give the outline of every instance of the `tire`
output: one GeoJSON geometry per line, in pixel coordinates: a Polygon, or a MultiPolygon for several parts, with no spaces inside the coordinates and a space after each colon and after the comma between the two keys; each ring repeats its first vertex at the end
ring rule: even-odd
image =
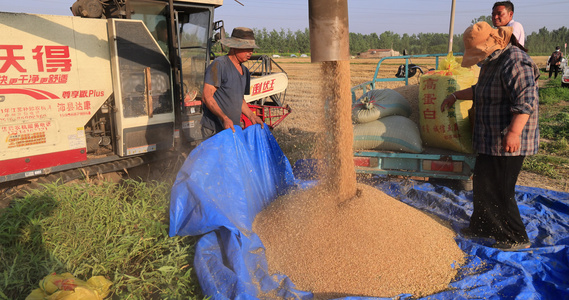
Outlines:
{"type": "Polygon", "coordinates": [[[472,179],[468,180],[459,180],[460,184],[461,190],[466,191],[472,191],[473,189],[473,183],[472,179]]]}

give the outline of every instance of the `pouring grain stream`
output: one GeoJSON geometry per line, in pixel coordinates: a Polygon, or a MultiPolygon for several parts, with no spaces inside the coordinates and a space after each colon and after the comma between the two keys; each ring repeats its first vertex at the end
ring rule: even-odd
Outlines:
{"type": "Polygon", "coordinates": [[[338,201],[342,202],[355,196],[356,192],[356,175],[353,160],[352,146],[353,140],[353,134],[351,120],[351,109],[350,76],[349,61],[333,61],[331,62],[323,62],[321,66],[322,74],[325,79],[322,82],[322,90],[325,94],[321,96],[325,99],[325,105],[327,117],[324,121],[324,134],[318,147],[323,163],[320,167],[321,171],[321,176],[320,180],[327,190],[338,196],[338,201]]]}

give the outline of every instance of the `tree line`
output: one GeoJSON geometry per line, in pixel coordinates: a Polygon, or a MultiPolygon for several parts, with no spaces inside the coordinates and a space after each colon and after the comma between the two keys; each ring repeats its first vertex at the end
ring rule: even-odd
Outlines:
{"type": "MultiPolygon", "coordinates": [[[[349,33],[350,55],[356,55],[371,49],[392,49],[401,53],[405,50],[411,55],[423,54],[446,53],[448,49],[449,33],[432,33],[406,34],[400,35],[387,30],[379,35],[375,33],[368,34],[354,33],[349,33]]],[[[256,44],[260,47],[254,52],[269,54],[291,54],[310,53],[310,34],[308,29],[294,31],[282,29],[269,31],[265,28],[259,29],[254,28],[256,44]]],[[[550,31],[545,27],[541,28],[538,32],[526,33],[526,40],[525,45],[530,55],[539,56],[550,55],[558,45],[564,52],[564,43],[569,40],[569,29],[564,26],[558,29],[550,31]]],[[[453,52],[464,52],[462,33],[453,35],[453,52]]],[[[481,21],[485,21],[492,25],[491,16],[483,16],[472,20],[472,24],[481,21]]],[[[216,53],[221,51],[219,43],[213,49],[216,53]]]]}

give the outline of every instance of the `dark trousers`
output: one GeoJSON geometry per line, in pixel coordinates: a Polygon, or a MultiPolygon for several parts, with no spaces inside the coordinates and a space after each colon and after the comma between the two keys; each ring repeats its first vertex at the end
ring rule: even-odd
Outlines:
{"type": "Polygon", "coordinates": [[[475,232],[495,238],[497,242],[518,243],[524,243],[529,241],[515,198],[515,185],[523,163],[525,156],[493,156],[480,154],[477,156],[475,168],[473,175],[473,202],[474,210],[470,220],[470,228],[475,232]]]}
{"type": "Polygon", "coordinates": [[[554,79],[555,78],[557,78],[558,73],[560,70],[559,65],[550,65],[549,74],[549,78],[551,78],[553,71],[555,75],[554,79]]]}

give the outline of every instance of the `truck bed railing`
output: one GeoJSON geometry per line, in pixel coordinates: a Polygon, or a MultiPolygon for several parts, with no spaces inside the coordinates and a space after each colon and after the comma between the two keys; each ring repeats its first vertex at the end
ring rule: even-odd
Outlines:
{"type": "MultiPolygon", "coordinates": [[[[373,79],[372,80],[355,86],[351,88],[352,100],[352,104],[357,100],[356,96],[356,92],[361,90],[363,95],[368,91],[376,88],[376,82],[404,81],[406,86],[408,85],[409,73],[409,59],[414,58],[422,58],[435,57],[435,69],[438,69],[439,65],[439,57],[446,57],[449,53],[441,53],[439,54],[433,54],[411,55],[395,56],[385,57],[381,58],[377,64],[373,79]],[[405,59],[405,77],[382,78],[378,78],[379,71],[381,66],[381,64],[384,60],[388,60],[390,59],[405,59]]],[[[454,56],[462,56],[464,53],[453,53],[454,56]]]]}

